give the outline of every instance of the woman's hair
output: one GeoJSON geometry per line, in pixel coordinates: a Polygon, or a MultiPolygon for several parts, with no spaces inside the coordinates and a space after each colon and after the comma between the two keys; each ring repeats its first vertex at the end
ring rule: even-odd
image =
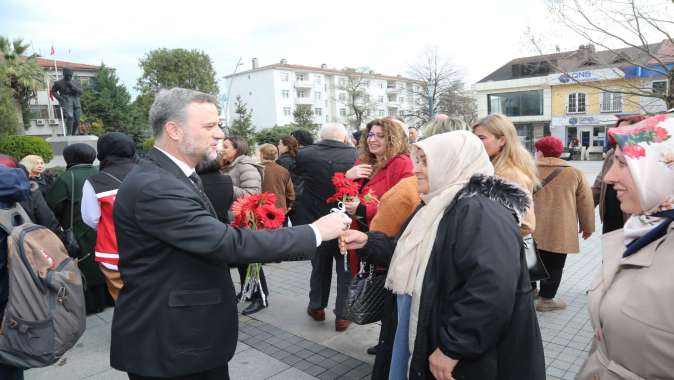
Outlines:
{"type": "Polygon", "coordinates": [[[504,138],[505,142],[497,156],[490,158],[496,174],[500,173],[504,170],[514,167],[520,170],[531,182],[536,187],[540,182],[538,178],[536,165],[531,155],[523,145],[520,140],[515,127],[511,121],[504,115],[499,113],[493,113],[481,119],[471,127],[473,133],[477,127],[483,127],[497,138],[504,138]]]}
{"type": "Polygon", "coordinates": [[[447,117],[445,118],[437,118],[432,120],[425,125],[421,129],[422,135],[425,137],[429,137],[437,134],[459,130],[469,130],[468,125],[462,119],[456,118],[447,117]]]}
{"type": "Polygon", "coordinates": [[[260,146],[259,150],[261,159],[269,161],[272,160],[272,161],[277,159],[278,157],[278,150],[276,146],[271,144],[264,144],[260,146]]]}
{"type": "Polygon", "coordinates": [[[405,133],[402,127],[392,120],[388,119],[374,119],[368,123],[360,138],[359,145],[359,160],[363,163],[372,165],[374,171],[381,169],[392,158],[400,154],[409,154],[409,148],[408,137],[405,133]],[[367,137],[371,130],[375,126],[381,127],[384,137],[385,151],[379,158],[370,152],[367,143],[367,137]]]}
{"type": "Polygon", "coordinates": [[[229,136],[231,137],[227,137],[222,141],[226,140],[230,141],[230,142],[235,150],[236,150],[236,154],[235,158],[244,155],[248,155],[249,151],[249,147],[248,144],[245,139],[242,138],[237,136],[229,136]]]}
{"type": "Polygon", "coordinates": [[[39,163],[43,163],[44,165],[44,161],[42,157],[37,155],[26,155],[20,162],[20,164],[24,166],[28,171],[29,174],[33,173],[36,167],[39,163]]]}
{"type": "Polygon", "coordinates": [[[298,142],[296,138],[288,135],[289,136],[284,136],[280,138],[280,140],[283,144],[285,146],[288,148],[288,154],[293,157],[296,157],[298,150],[298,142]]]}
{"type": "Polygon", "coordinates": [[[314,143],[314,139],[312,135],[309,131],[300,128],[292,132],[291,135],[296,138],[297,141],[299,145],[306,146],[312,145],[314,143]]]}
{"type": "Polygon", "coordinates": [[[198,163],[195,168],[197,174],[203,174],[215,172],[219,171],[222,167],[222,161],[220,155],[216,159],[212,160],[205,160],[198,163]]]}
{"type": "Polygon", "coordinates": [[[547,136],[538,140],[534,145],[536,150],[541,152],[544,157],[550,157],[559,158],[564,151],[564,147],[562,142],[559,138],[552,136],[547,136]]]}

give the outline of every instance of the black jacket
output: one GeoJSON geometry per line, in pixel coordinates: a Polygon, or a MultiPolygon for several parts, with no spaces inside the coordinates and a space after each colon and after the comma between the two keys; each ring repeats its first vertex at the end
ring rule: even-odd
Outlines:
{"type": "Polygon", "coordinates": [[[172,377],[186,375],[224,366],[233,356],[237,342],[238,320],[234,290],[229,269],[231,264],[277,261],[315,251],[315,236],[309,225],[270,231],[239,230],[222,223],[210,212],[208,198],[200,196],[192,182],[165,154],[154,148],[147,154],[150,161],[139,165],[128,175],[118,192],[113,214],[120,253],[119,268],[124,285],[120,293],[112,323],[111,366],[117,369],[147,377],[172,377]]]}
{"type": "MultiPolygon", "coordinates": [[[[474,177],[446,211],[440,223],[423,282],[416,337],[409,373],[409,379],[432,379],[427,359],[436,348],[459,362],[453,373],[454,379],[545,380],[545,366],[541,336],[534,308],[522,241],[513,213],[515,208],[521,211],[527,207],[526,195],[520,190],[493,177],[474,177]]],[[[395,246],[395,239],[386,238],[381,234],[372,233],[363,255],[376,263],[386,263],[395,246]]],[[[386,340],[393,343],[394,327],[386,340]]],[[[385,378],[383,374],[374,372],[372,378],[385,378]]]]}
{"type": "Polygon", "coordinates": [[[302,194],[298,196],[297,205],[295,224],[303,224],[310,223],[329,212],[330,208],[334,206],[326,204],[326,199],[337,191],[331,181],[333,175],[337,172],[344,172],[352,167],[356,159],[356,148],[340,142],[329,140],[322,140],[317,143],[303,148],[298,153],[295,164],[295,173],[301,177],[304,184],[302,194]]]}
{"type": "Polygon", "coordinates": [[[297,174],[295,169],[296,163],[296,159],[287,152],[280,155],[280,156],[276,161],[276,163],[284,167],[290,174],[294,189],[296,197],[297,197],[302,193],[303,189],[303,182],[301,177],[297,174]]]}
{"type": "Polygon", "coordinates": [[[218,171],[199,174],[203,184],[204,190],[216,211],[218,219],[227,225],[230,221],[228,216],[228,212],[234,199],[233,192],[233,186],[232,179],[227,175],[222,174],[218,171]]]}

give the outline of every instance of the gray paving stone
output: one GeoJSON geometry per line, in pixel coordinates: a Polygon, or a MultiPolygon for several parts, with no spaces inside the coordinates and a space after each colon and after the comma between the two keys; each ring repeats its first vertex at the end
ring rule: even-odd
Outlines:
{"type": "Polygon", "coordinates": [[[288,368],[288,369],[273,376],[268,379],[270,380],[311,380],[316,378],[305,373],[295,368],[288,368]]]}

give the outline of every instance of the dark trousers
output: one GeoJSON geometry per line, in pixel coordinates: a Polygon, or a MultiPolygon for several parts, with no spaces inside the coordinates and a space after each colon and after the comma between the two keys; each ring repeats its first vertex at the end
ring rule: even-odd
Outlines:
{"type": "MultiPolygon", "coordinates": [[[[260,281],[263,291],[265,295],[265,298],[269,296],[269,291],[267,285],[266,279],[262,266],[260,269],[260,281]]],[[[241,290],[245,282],[245,278],[248,266],[249,265],[237,265],[237,269],[239,273],[240,278],[241,290]]],[[[252,299],[261,299],[261,295],[258,288],[252,295],[252,299]]]]}
{"type": "Polygon", "coordinates": [[[23,374],[24,370],[19,368],[13,367],[8,366],[0,363],[0,379],[5,380],[23,380],[24,378],[23,374]]]}
{"type": "Polygon", "coordinates": [[[131,374],[130,372],[128,375],[130,380],[229,380],[228,366],[226,366],[217,368],[203,372],[180,376],[165,378],[149,377],[131,374]]]}
{"type": "Polygon", "coordinates": [[[337,292],[334,312],[337,319],[345,319],[344,310],[346,297],[352,276],[349,270],[344,267],[345,256],[341,255],[336,240],[324,242],[317,250],[311,261],[312,263],[312,270],[310,279],[309,308],[314,309],[322,309],[327,307],[329,300],[332,276],[333,260],[335,264],[335,270],[337,274],[337,292]]]}
{"type": "MultiPolygon", "coordinates": [[[[554,298],[560,285],[567,254],[551,252],[539,249],[538,250],[542,261],[550,276],[548,279],[540,281],[540,287],[539,296],[545,298],[550,299],[554,298]]],[[[536,289],[536,283],[532,283],[533,288],[536,289]]]]}

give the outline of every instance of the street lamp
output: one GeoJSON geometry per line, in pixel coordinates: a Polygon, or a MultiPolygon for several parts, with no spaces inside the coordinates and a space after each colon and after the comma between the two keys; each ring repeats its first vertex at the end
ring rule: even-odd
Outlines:
{"type": "MultiPolygon", "coordinates": [[[[231,96],[231,92],[232,82],[233,78],[230,78],[229,81],[228,85],[227,96],[225,106],[225,122],[226,128],[229,128],[229,101],[231,96]]],[[[243,65],[242,58],[240,57],[231,75],[235,75],[237,71],[239,66],[243,65]]]]}

